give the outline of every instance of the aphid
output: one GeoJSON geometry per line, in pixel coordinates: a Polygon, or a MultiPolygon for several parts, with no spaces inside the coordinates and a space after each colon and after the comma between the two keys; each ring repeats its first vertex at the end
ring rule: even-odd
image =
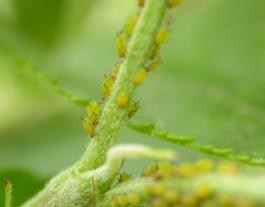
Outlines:
{"type": "Polygon", "coordinates": [[[107,77],[104,82],[101,89],[102,91],[103,100],[106,101],[107,101],[108,97],[110,96],[112,87],[114,83],[113,79],[111,77],[107,77]]]}
{"type": "Polygon", "coordinates": [[[128,173],[124,172],[122,173],[120,173],[118,178],[118,182],[121,183],[125,182],[131,179],[132,177],[132,175],[128,173]]]}
{"type": "Polygon", "coordinates": [[[156,198],[152,200],[151,203],[150,207],[168,207],[168,206],[165,200],[160,198],[156,198]]]}
{"type": "Polygon", "coordinates": [[[234,200],[229,196],[225,194],[221,195],[220,194],[217,198],[217,201],[219,205],[217,206],[235,206],[234,200]]]}
{"type": "Polygon", "coordinates": [[[218,171],[222,173],[230,175],[234,175],[239,173],[240,169],[238,165],[234,164],[230,163],[232,164],[220,164],[218,167],[218,171]]]}
{"type": "Polygon", "coordinates": [[[148,73],[147,72],[144,68],[141,68],[136,74],[134,78],[134,83],[135,85],[139,85],[142,84],[147,77],[148,73]]]}
{"type": "Polygon", "coordinates": [[[204,207],[212,207],[219,206],[212,200],[207,201],[204,202],[199,206],[204,207]]]}
{"type": "Polygon", "coordinates": [[[141,200],[139,195],[132,193],[128,195],[127,196],[128,200],[131,205],[136,205],[140,203],[140,199],[141,200]]]}
{"type": "Polygon", "coordinates": [[[181,2],[181,0],[168,0],[168,6],[171,8],[178,6],[181,2]]]}
{"type": "Polygon", "coordinates": [[[137,14],[135,15],[134,15],[129,19],[124,28],[124,32],[126,33],[128,37],[131,37],[136,26],[139,18],[139,15],[137,14]]]}
{"type": "Polygon", "coordinates": [[[154,47],[152,48],[149,56],[152,61],[156,56],[157,58],[158,53],[159,55],[160,49],[160,45],[154,45],[156,46],[152,46],[154,47]]]}
{"type": "Polygon", "coordinates": [[[99,104],[95,101],[92,101],[88,104],[87,109],[87,117],[89,120],[94,126],[97,125],[99,114],[100,116],[101,109],[99,104]]]}
{"type": "Polygon", "coordinates": [[[212,193],[212,189],[206,184],[201,184],[197,186],[196,191],[196,197],[199,201],[200,200],[206,199],[210,197],[212,193]]]}
{"type": "Polygon", "coordinates": [[[120,93],[117,98],[117,104],[120,108],[124,108],[126,105],[128,101],[128,96],[126,92],[120,92],[120,93]]]}
{"type": "Polygon", "coordinates": [[[157,179],[161,179],[168,178],[174,175],[175,169],[175,168],[171,163],[167,162],[161,162],[163,163],[159,163],[158,168],[158,169],[155,176],[157,179]]]}
{"type": "Polygon", "coordinates": [[[213,170],[213,161],[208,159],[201,159],[203,160],[199,160],[196,164],[195,163],[197,171],[200,173],[206,173],[212,170],[213,170]]]}
{"type": "Polygon", "coordinates": [[[138,0],[138,6],[143,7],[145,2],[145,0],[138,0]]]}
{"type": "Polygon", "coordinates": [[[181,196],[179,192],[171,190],[170,190],[166,191],[166,192],[164,196],[164,200],[169,204],[177,204],[180,200],[181,196]]]}
{"type": "Polygon", "coordinates": [[[185,163],[179,166],[178,167],[176,170],[177,175],[184,178],[188,178],[193,176],[197,173],[193,165],[189,163],[185,163]]]}
{"type": "Polygon", "coordinates": [[[148,72],[153,71],[154,71],[158,68],[160,67],[161,63],[161,62],[160,58],[156,58],[158,59],[155,59],[152,63],[148,65],[147,70],[148,72]]]}
{"type": "Polygon", "coordinates": [[[180,206],[193,207],[197,206],[197,202],[196,198],[192,195],[188,194],[186,194],[182,196],[181,203],[182,205],[180,206]]]}
{"type": "Polygon", "coordinates": [[[115,81],[117,78],[117,76],[119,72],[120,68],[120,64],[116,64],[113,69],[111,75],[112,80],[115,81]]]}
{"type": "Polygon", "coordinates": [[[160,45],[167,41],[167,40],[169,36],[169,31],[167,27],[162,27],[162,29],[161,27],[156,35],[155,40],[156,45],[160,45]]]}
{"type": "Polygon", "coordinates": [[[139,110],[140,106],[139,107],[139,102],[134,102],[130,107],[128,113],[128,117],[130,118],[139,110]]]}
{"type": "Polygon", "coordinates": [[[254,207],[259,205],[254,204],[256,203],[251,200],[245,197],[242,196],[235,199],[235,205],[238,207],[254,207]]]}
{"type": "Polygon", "coordinates": [[[116,199],[115,198],[116,202],[118,205],[119,206],[123,207],[127,205],[128,205],[129,202],[126,196],[118,196],[116,199]]]}
{"type": "Polygon", "coordinates": [[[144,193],[147,195],[151,195],[153,188],[152,186],[146,186],[144,189],[144,193]]]}
{"type": "Polygon", "coordinates": [[[166,189],[164,185],[159,183],[159,184],[154,185],[151,192],[154,196],[161,196],[165,193],[166,189]]]}
{"type": "Polygon", "coordinates": [[[158,165],[156,163],[152,163],[150,164],[145,168],[143,172],[143,176],[150,177],[148,176],[153,176],[157,171],[158,169],[158,165]]]}
{"type": "Polygon", "coordinates": [[[121,32],[118,36],[116,40],[116,47],[119,57],[121,58],[125,57],[127,49],[128,39],[128,37],[126,33],[125,32],[121,32]]]}
{"type": "Polygon", "coordinates": [[[94,127],[92,123],[90,123],[90,121],[86,118],[83,122],[83,126],[86,131],[86,132],[90,137],[94,137],[95,133],[94,127]]]}

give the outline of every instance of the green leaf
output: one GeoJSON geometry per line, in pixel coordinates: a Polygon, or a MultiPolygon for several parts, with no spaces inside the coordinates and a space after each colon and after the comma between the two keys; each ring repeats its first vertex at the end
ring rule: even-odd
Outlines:
{"type": "Polygon", "coordinates": [[[233,161],[250,165],[254,165],[261,166],[265,167],[265,159],[261,159],[250,155],[239,155],[233,152],[233,149],[229,148],[219,148],[215,146],[211,145],[205,145],[198,143],[197,139],[195,137],[189,136],[180,136],[171,134],[166,131],[157,130],[154,124],[146,123],[142,123],[144,124],[129,124],[128,126],[132,129],[138,132],[160,139],[171,142],[173,143],[189,149],[194,150],[217,157],[227,159],[233,161]]]}
{"type": "Polygon", "coordinates": [[[68,101],[80,106],[87,106],[88,102],[88,99],[84,98],[81,98],[74,95],[70,92],[63,89],[60,85],[58,81],[53,78],[49,75],[43,72],[37,68],[38,67],[34,65],[24,58],[18,58],[14,60],[16,65],[19,67],[28,69],[32,75],[34,77],[40,80],[41,81],[45,82],[51,87],[53,91],[59,94],[64,97],[68,101]]]}

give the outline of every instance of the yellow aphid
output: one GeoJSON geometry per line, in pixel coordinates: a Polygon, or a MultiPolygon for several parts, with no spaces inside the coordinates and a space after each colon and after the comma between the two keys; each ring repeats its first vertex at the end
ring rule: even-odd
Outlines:
{"type": "Polygon", "coordinates": [[[139,107],[139,102],[134,102],[130,107],[128,113],[128,117],[130,118],[139,110],[140,106],[139,107]]]}
{"type": "Polygon", "coordinates": [[[139,15],[137,14],[135,15],[134,15],[129,19],[124,28],[124,30],[128,37],[131,37],[136,26],[139,18],[139,15]]]}
{"type": "Polygon", "coordinates": [[[168,0],[168,5],[171,9],[172,8],[179,5],[181,2],[181,0],[168,0]]]}
{"type": "Polygon", "coordinates": [[[158,53],[159,55],[160,49],[160,45],[154,45],[156,46],[152,46],[154,47],[152,48],[149,56],[152,61],[156,56],[157,58],[158,53]]]}
{"type": "Polygon", "coordinates": [[[169,204],[177,204],[180,200],[181,196],[179,192],[171,190],[170,190],[166,191],[166,192],[164,196],[164,200],[169,204]]]}
{"type": "Polygon", "coordinates": [[[128,96],[126,92],[120,92],[120,93],[117,98],[117,104],[120,108],[124,108],[126,105],[128,101],[128,96]]]}
{"type": "Polygon", "coordinates": [[[151,190],[152,195],[157,196],[161,196],[165,193],[166,189],[164,185],[162,184],[157,184],[153,186],[152,191],[151,190]]]}
{"type": "Polygon", "coordinates": [[[232,164],[220,164],[218,167],[218,171],[222,173],[230,175],[234,175],[239,173],[240,169],[238,165],[234,164],[230,163],[232,164]]]}
{"type": "Polygon", "coordinates": [[[158,169],[158,165],[156,163],[152,163],[150,164],[145,168],[143,172],[143,176],[147,176],[146,177],[154,175],[157,171],[158,169]]]}
{"type": "Polygon", "coordinates": [[[116,40],[116,47],[119,57],[121,58],[125,57],[127,49],[128,40],[128,36],[125,34],[127,33],[121,32],[118,36],[116,40]]]}
{"type": "Polygon", "coordinates": [[[160,28],[155,38],[155,43],[158,45],[160,45],[167,41],[167,40],[169,36],[169,31],[167,27],[163,27],[161,28],[160,28]]]}
{"type": "Polygon", "coordinates": [[[153,188],[152,186],[146,186],[144,189],[145,194],[147,195],[151,195],[153,188]]]}
{"type": "Polygon", "coordinates": [[[124,172],[120,174],[118,178],[118,182],[121,183],[125,182],[131,179],[132,175],[128,173],[124,172]]]}
{"type": "Polygon", "coordinates": [[[189,163],[185,163],[177,167],[176,171],[177,175],[184,178],[188,178],[193,176],[197,173],[193,165],[189,163]]]}
{"type": "Polygon", "coordinates": [[[238,207],[253,207],[258,206],[254,204],[256,203],[251,200],[245,197],[241,197],[243,196],[236,198],[235,201],[235,205],[238,207]]]}
{"type": "Polygon", "coordinates": [[[196,164],[196,168],[198,172],[199,173],[206,173],[213,170],[213,161],[208,159],[201,159],[203,160],[199,160],[196,164]]]}
{"type": "Polygon", "coordinates": [[[168,178],[174,175],[175,171],[175,168],[171,163],[167,162],[163,162],[158,164],[158,169],[156,173],[156,178],[159,179],[168,178]]]}
{"type": "Polygon", "coordinates": [[[203,202],[200,206],[203,207],[213,207],[218,206],[214,201],[210,200],[208,201],[203,202]]]}
{"type": "Polygon", "coordinates": [[[103,100],[106,101],[110,95],[111,94],[111,90],[114,83],[113,79],[111,77],[107,77],[104,82],[101,89],[102,89],[103,100]]]}
{"type": "Polygon", "coordinates": [[[206,199],[210,197],[212,193],[212,189],[206,184],[202,184],[198,186],[197,185],[196,192],[196,198],[200,200],[206,199]]]}
{"type": "Polygon", "coordinates": [[[128,200],[126,196],[119,196],[115,199],[116,201],[116,202],[118,205],[119,206],[123,207],[128,205],[129,201],[128,203],[128,200]]]}
{"type": "Polygon", "coordinates": [[[229,196],[225,194],[221,195],[220,194],[217,198],[217,202],[219,205],[217,206],[234,206],[235,204],[235,203],[232,197],[229,196]]]}
{"type": "Polygon", "coordinates": [[[136,74],[134,79],[134,83],[135,85],[139,85],[142,84],[147,77],[148,73],[147,72],[144,68],[141,68],[136,74]]]}
{"type": "Polygon", "coordinates": [[[145,2],[145,0],[138,0],[138,6],[143,7],[145,2]]]}
{"type": "Polygon", "coordinates": [[[120,68],[120,64],[116,64],[112,71],[111,76],[112,80],[115,81],[119,72],[120,68]]]}
{"type": "Polygon", "coordinates": [[[197,202],[196,198],[192,195],[186,194],[187,195],[183,195],[181,201],[182,206],[181,204],[181,206],[190,207],[195,207],[197,206],[197,202]]]}
{"type": "Polygon", "coordinates": [[[86,132],[90,137],[94,137],[95,133],[94,127],[90,122],[88,119],[85,119],[83,122],[83,126],[86,131],[86,132]]]}
{"type": "Polygon", "coordinates": [[[131,193],[133,194],[129,194],[127,197],[128,200],[131,205],[136,205],[140,203],[140,199],[141,200],[139,195],[135,194],[131,193]]]}
{"type": "Polygon", "coordinates": [[[153,61],[150,65],[148,65],[147,69],[148,73],[150,71],[154,71],[158,68],[159,68],[161,64],[161,61],[158,57],[157,59],[153,61]]]}
{"type": "Polygon", "coordinates": [[[96,101],[92,101],[88,104],[87,109],[87,117],[93,125],[96,125],[97,124],[98,118],[100,114],[101,110],[100,106],[96,101]]]}
{"type": "Polygon", "coordinates": [[[164,200],[160,198],[156,198],[152,200],[151,203],[150,207],[168,207],[168,205],[165,200],[164,200]]]}

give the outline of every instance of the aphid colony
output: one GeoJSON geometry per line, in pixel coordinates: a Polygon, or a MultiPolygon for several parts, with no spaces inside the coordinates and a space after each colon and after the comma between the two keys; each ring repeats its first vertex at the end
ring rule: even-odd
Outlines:
{"type": "Polygon", "coordinates": [[[178,165],[174,165],[170,163],[153,163],[146,167],[143,173],[143,177],[149,177],[154,179],[154,183],[145,187],[144,188],[143,192],[131,193],[120,195],[113,199],[112,206],[115,207],[136,206],[159,207],[201,207],[264,207],[264,205],[256,203],[245,197],[234,196],[223,193],[217,192],[206,183],[200,183],[195,186],[187,188],[182,188],[176,185],[175,186],[164,184],[169,182],[162,182],[168,180],[177,179],[173,182],[176,182],[190,178],[216,171],[216,172],[231,175],[239,173],[239,167],[234,164],[220,164],[215,167],[211,160],[204,159],[194,163],[185,163],[178,165]]]}
{"type": "MultiPolygon", "coordinates": [[[[107,102],[111,94],[114,85],[121,68],[121,64],[126,56],[128,45],[131,37],[136,27],[141,13],[137,13],[130,18],[125,25],[122,32],[119,33],[116,40],[116,48],[118,55],[120,59],[118,64],[115,65],[110,75],[106,76],[101,88],[103,101],[107,102]]],[[[152,72],[159,68],[161,61],[158,55],[162,44],[166,42],[168,38],[169,34],[169,24],[165,25],[167,26],[162,26],[157,32],[154,38],[154,44],[150,51],[149,58],[146,64],[140,67],[133,80],[133,85],[137,86],[141,85],[147,77],[149,72],[152,72]]],[[[91,137],[95,137],[95,131],[101,112],[101,107],[96,101],[92,101],[88,104],[87,109],[86,117],[83,121],[83,126],[87,133],[91,137]]],[[[116,102],[117,106],[122,109],[128,107],[128,118],[130,118],[137,112],[140,107],[138,102],[134,102],[130,103],[128,95],[125,91],[120,91],[117,97],[116,102]]],[[[168,0],[168,7],[171,8],[179,4],[180,0],[168,0]]],[[[144,6],[145,2],[144,0],[138,0],[138,4],[141,9],[144,6]]]]}

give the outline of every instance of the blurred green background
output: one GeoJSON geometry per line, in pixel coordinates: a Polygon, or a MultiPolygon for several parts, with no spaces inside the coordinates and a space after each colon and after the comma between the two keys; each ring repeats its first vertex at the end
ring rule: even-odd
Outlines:
{"type": "MultiPolygon", "coordinates": [[[[54,79],[58,80],[63,89],[83,97],[100,100],[100,88],[104,75],[109,73],[118,59],[114,47],[116,35],[128,17],[136,11],[136,2],[131,0],[0,0],[0,179],[7,176],[14,184],[16,206],[40,189],[48,178],[75,162],[82,154],[89,140],[81,126],[81,119],[84,115],[84,109],[69,102],[54,92],[50,86],[30,70],[35,68],[50,75],[54,79]],[[21,64],[21,60],[31,64],[21,64]]],[[[166,129],[175,134],[197,136],[200,143],[213,144],[222,147],[232,148],[239,154],[250,154],[256,157],[265,158],[265,0],[260,0],[185,0],[175,12],[175,20],[169,43],[164,46],[162,52],[163,64],[160,70],[153,74],[138,92],[137,97],[141,104],[141,110],[132,122],[152,122],[162,129],[166,129]]],[[[200,158],[204,155],[155,140],[127,129],[126,128],[119,142],[138,142],[174,148],[179,151],[181,161],[200,158]]],[[[146,161],[127,161],[124,168],[136,174],[146,165],[146,161]]],[[[0,206],[2,206],[3,188],[0,187],[0,206]]]]}

